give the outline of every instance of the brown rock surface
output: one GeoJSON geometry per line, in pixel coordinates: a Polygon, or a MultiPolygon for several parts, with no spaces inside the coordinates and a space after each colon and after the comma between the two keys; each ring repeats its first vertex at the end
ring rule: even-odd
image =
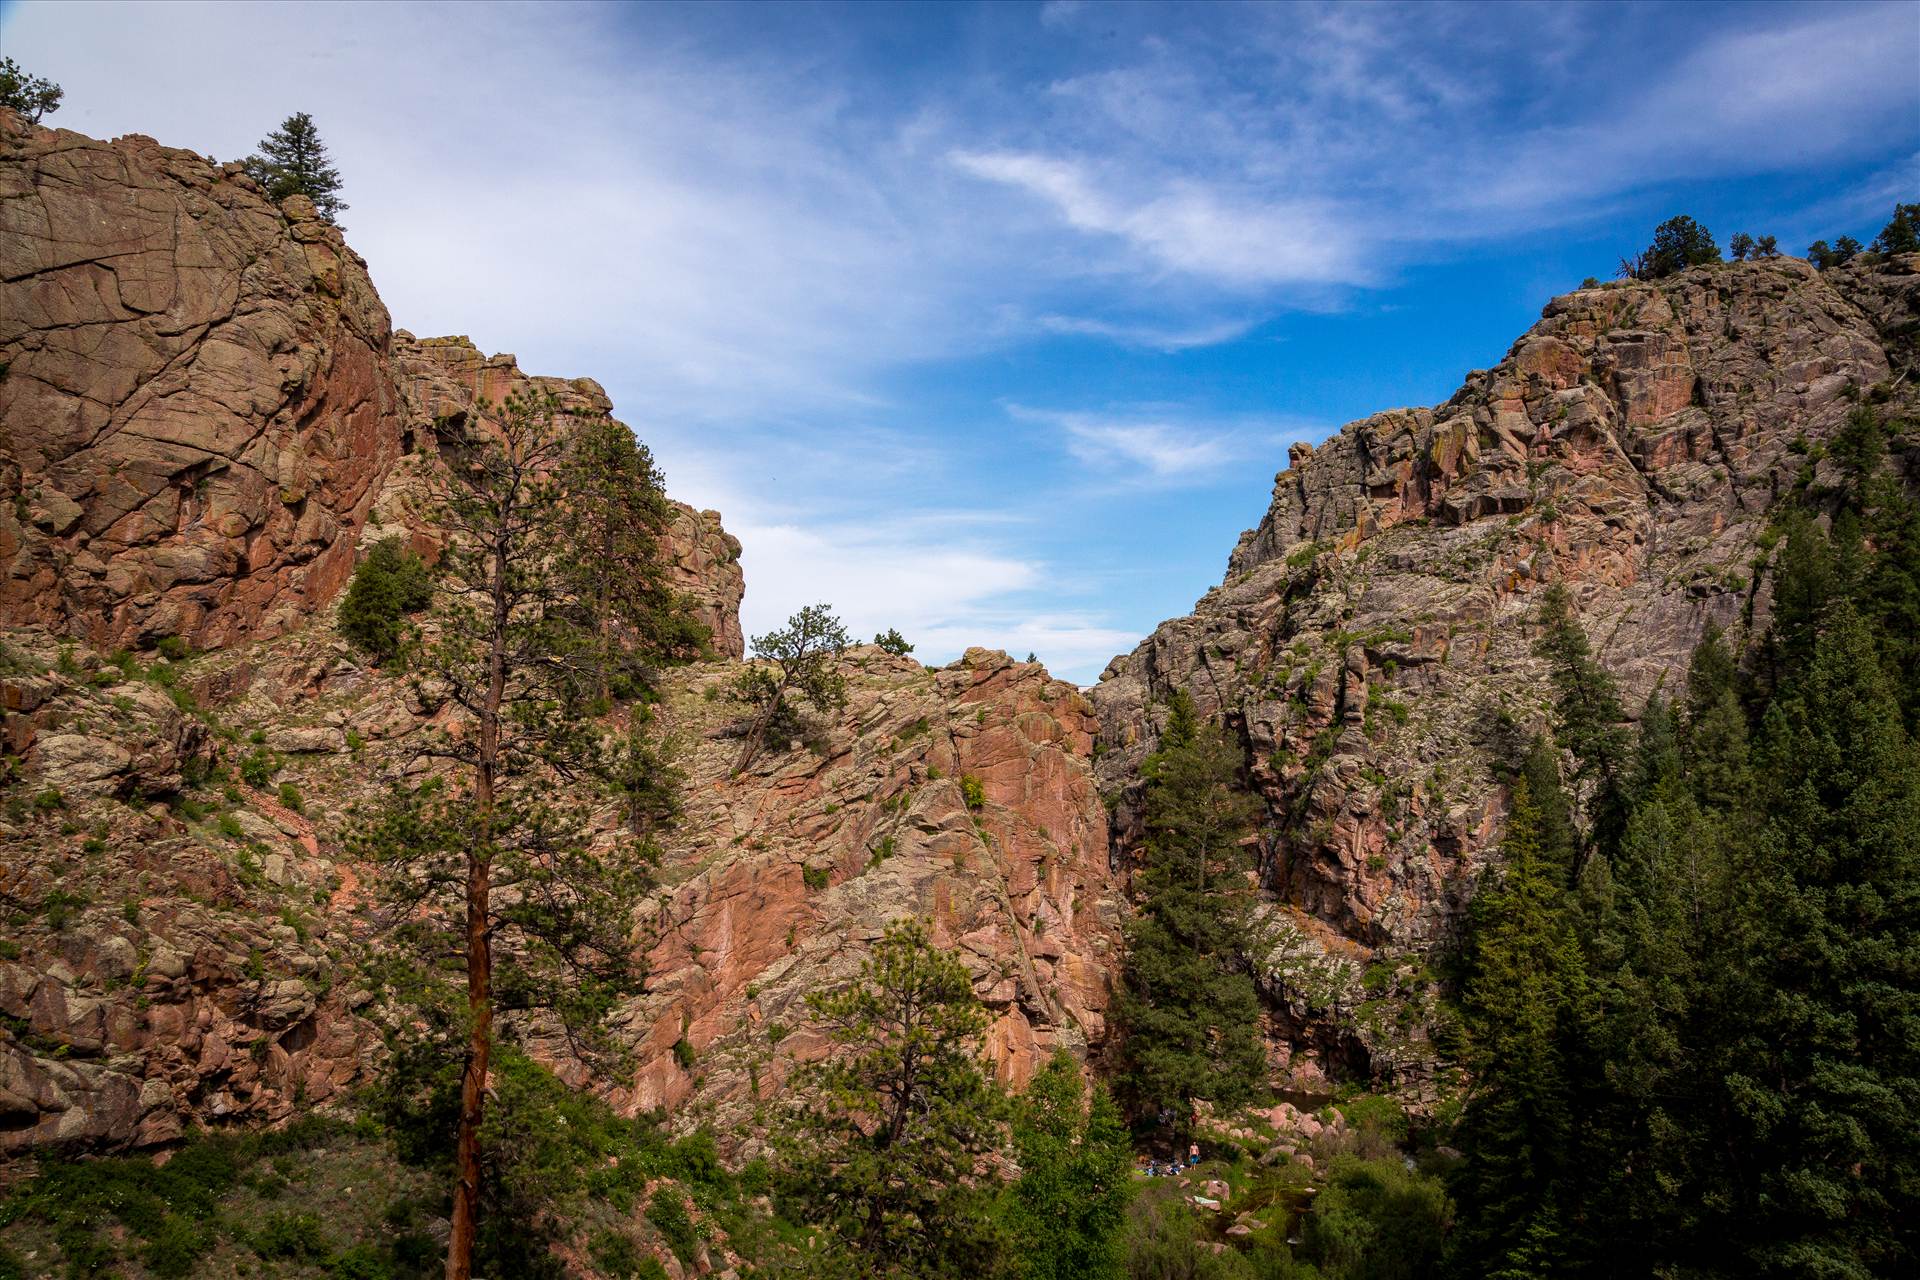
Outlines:
{"type": "MultiPolygon", "coordinates": [[[[1823,274],[1791,258],[1695,269],[1666,280],[1591,288],[1556,299],[1504,359],[1436,408],[1392,411],[1350,424],[1315,450],[1298,448],[1276,480],[1270,511],[1233,551],[1225,583],[1110,666],[1091,696],[1101,718],[1102,788],[1117,799],[1116,835],[1123,848],[1137,835],[1137,766],[1156,741],[1166,696],[1179,687],[1239,733],[1271,816],[1262,844],[1264,881],[1302,923],[1274,959],[1268,986],[1297,1017],[1337,1010],[1345,1021],[1379,992],[1356,985],[1371,952],[1389,959],[1437,940],[1502,831],[1505,801],[1490,767],[1511,737],[1543,724],[1547,712],[1545,667],[1531,652],[1540,589],[1566,583],[1601,660],[1617,672],[1635,708],[1661,679],[1681,680],[1689,653],[1709,625],[1747,636],[1765,625],[1769,598],[1761,539],[1774,504],[1864,393],[1911,358],[1920,258],[1823,274]]],[[[1392,1061],[1391,1034],[1362,1027],[1363,1046],[1392,1061]]]]}
{"type": "Polygon", "coordinates": [[[392,382],[384,360],[390,323],[360,259],[303,198],[272,206],[238,169],[134,135],[106,144],[63,130],[28,128],[0,111],[0,478],[11,500],[0,508],[0,608],[10,621],[43,623],[106,644],[144,645],[173,634],[205,647],[284,631],[330,599],[351,571],[354,532],[398,451],[392,382]]]}

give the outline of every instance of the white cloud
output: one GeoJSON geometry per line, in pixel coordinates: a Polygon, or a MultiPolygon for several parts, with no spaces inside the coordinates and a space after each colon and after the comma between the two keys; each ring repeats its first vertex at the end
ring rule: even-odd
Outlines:
{"type": "Polygon", "coordinates": [[[1065,221],[1076,230],[1120,237],[1160,270],[1190,274],[1239,288],[1296,283],[1325,284],[1364,280],[1353,243],[1330,208],[1310,199],[1265,199],[1182,178],[1146,198],[1130,199],[1103,191],[1081,163],[1032,153],[955,150],[949,155],[954,166],[978,178],[1022,189],[1054,206],[1065,221]]]}
{"type": "Polygon", "coordinates": [[[1291,439],[1320,438],[1325,429],[1289,427],[1277,421],[1214,420],[1174,406],[1124,406],[1102,411],[1042,409],[1008,402],[1004,408],[1014,420],[1051,429],[1074,459],[1097,472],[1124,477],[1133,486],[1165,487],[1196,482],[1252,457],[1282,453],[1291,439]]]}
{"type": "MultiPolygon", "coordinates": [[[[936,50],[904,70],[859,40],[860,10],[829,38],[773,9],[581,5],[13,4],[0,11],[6,53],[68,89],[57,123],[102,137],[136,131],[233,159],[292,110],[313,111],[347,178],[349,240],[367,257],[396,322],[420,333],[461,332],[539,372],[595,375],[660,457],[676,495],[719,508],[746,545],[749,629],[765,631],[798,605],[830,599],[862,634],[900,625],[935,658],[988,642],[1089,675],[1134,637],[1109,622],[1121,605],[1066,594],[1092,577],[999,482],[1011,468],[1039,467],[1002,422],[978,444],[913,427],[918,372],[1046,334],[1080,335],[1166,355],[1240,341],[1280,309],[1329,305],[1446,244],[1577,221],[1652,185],[1778,171],[1910,143],[1920,91],[1911,72],[1920,11],[1907,4],[1732,9],[1675,37],[1687,9],[1310,5],[1180,10],[1058,3],[1001,26],[944,62],[936,50]]],[[[1324,435],[1311,424],[1223,417],[1180,406],[1006,410],[1042,436],[1074,499],[1199,485],[1256,464],[1262,480],[1289,440],[1324,435]]],[[[1031,384],[977,389],[978,414],[1000,397],[1055,398],[1043,374],[1031,384]]],[[[1913,173],[1910,162],[1870,187],[1881,201],[1913,173]]]]}

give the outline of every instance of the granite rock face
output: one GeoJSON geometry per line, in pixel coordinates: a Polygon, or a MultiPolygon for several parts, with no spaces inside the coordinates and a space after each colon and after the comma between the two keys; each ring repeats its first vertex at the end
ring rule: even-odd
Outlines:
{"type": "Polygon", "coordinates": [[[352,570],[354,533],[399,450],[394,386],[385,359],[390,322],[361,261],[303,197],[272,205],[240,170],[134,135],[105,144],[67,131],[31,128],[0,111],[0,482],[13,500],[0,510],[0,611],[10,621],[41,623],[105,645],[144,647],[168,635],[207,647],[285,631],[333,596],[352,570]]]}
{"type": "Polygon", "coordinates": [[[1019,1085],[1061,1045],[1082,1057],[1103,1038],[1111,988],[1118,976],[1124,901],[1109,865],[1107,820],[1089,766],[1095,724],[1091,707],[1074,687],[999,652],[976,649],[939,671],[864,645],[848,652],[849,701],[844,713],[816,719],[806,742],[773,744],[739,777],[729,777],[741,713],[707,693],[731,679],[730,667],[696,667],[674,676],[662,721],[666,733],[689,745],[677,763],[687,771],[686,812],[667,842],[646,993],[619,1014],[636,1052],[637,1074],[617,1095],[634,1108],[669,1107],[680,1124],[710,1121],[733,1142],[765,1136],[744,1130],[758,1100],[774,1097],[795,1065],[823,1054],[826,1042],[809,1027],[804,997],[849,982],[888,923],[908,916],[925,920],[937,945],[958,949],[993,1017],[986,1048],[1003,1079],[1019,1085]]]}
{"type": "MultiPolygon", "coordinates": [[[[424,549],[438,538],[435,530],[422,524],[418,513],[419,463],[441,429],[477,426],[484,431],[490,410],[536,389],[553,394],[564,412],[609,417],[614,405],[600,384],[589,378],[566,379],[524,374],[511,354],[485,355],[464,336],[419,339],[402,329],[393,336],[392,363],[402,402],[402,444],[408,456],[394,469],[382,491],[361,540],[363,548],[388,535],[401,534],[424,549]]],[[[709,628],[716,655],[740,659],[745,647],[738,612],[744,590],[739,541],[723,529],[720,514],[673,501],[664,540],[669,585],[686,597],[694,617],[709,628]]]]}
{"type": "MultiPolygon", "coordinates": [[[[1241,736],[1251,778],[1268,803],[1262,875],[1280,903],[1361,947],[1360,961],[1417,952],[1442,936],[1502,832],[1506,800],[1490,766],[1547,718],[1546,669],[1531,652],[1540,593],[1552,582],[1566,585],[1600,659],[1620,677],[1631,710],[1659,684],[1682,681],[1691,650],[1710,626],[1743,638],[1766,626],[1769,597],[1764,533],[1775,505],[1802,474],[1830,480],[1832,463],[1809,463],[1867,390],[1887,383],[1911,359],[1920,258],[1821,274],[1792,258],[1694,269],[1666,280],[1588,288],[1556,299],[1503,359],[1436,408],[1390,411],[1350,424],[1318,448],[1295,446],[1266,516],[1233,550],[1225,583],[1110,666],[1090,695],[1100,715],[1102,788],[1116,799],[1116,846],[1123,854],[1138,834],[1138,762],[1155,746],[1168,695],[1179,688],[1241,736]]],[[[1271,993],[1305,1011],[1303,964],[1341,969],[1338,955],[1318,944],[1275,959],[1271,993]]],[[[1322,980],[1319,1000],[1339,1002],[1352,994],[1322,980]]]]}
{"type": "Polygon", "coordinates": [[[9,631],[0,683],[5,735],[20,772],[0,810],[0,897],[6,905],[8,945],[0,960],[0,1154],[42,1147],[152,1145],[180,1138],[192,1122],[277,1121],[338,1098],[359,1079],[375,1037],[348,1009],[343,961],[354,945],[350,895],[342,892],[313,821],[264,791],[234,786],[218,820],[199,802],[182,803],[193,783],[206,777],[217,743],[191,699],[35,632],[9,631]]]}

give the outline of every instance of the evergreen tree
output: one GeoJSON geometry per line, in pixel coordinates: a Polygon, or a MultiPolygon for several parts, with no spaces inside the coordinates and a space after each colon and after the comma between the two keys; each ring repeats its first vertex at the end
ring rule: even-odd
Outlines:
{"type": "Polygon", "coordinates": [[[1889,255],[1920,252],[1920,203],[1897,203],[1893,216],[1872,243],[1872,249],[1876,254],[1889,255]]]}
{"type": "Polygon", "coordinates": [[[1258,953],[1250,859],[1244,843],[1261,808],[1240,784],[1241,754],[1217,726],[1199,724],[1189,697],[1181,690],[1173,698],[1160,749],[1144,761],[1146,837],[1135,889],[1139,912],[1130,926],[1126,982],[1115,1003],[1124,1032],[1122,1076],[1127,1098],[1137,1114],[1162,1116],[1184,1132],[1192,1099],[1205,1099],[1227,1109],[1249,1099],[1265,1079],[1265,1055],[1259,1027],[1260,1007],[1250,968],[1258,953]]]}
{"type": "Polygon", "coordinates": [[[394,537],[380,540],[357,566],[339,610],[339,627],[343,637],[377,661],[386,661],[399,651],[405,636],[407,616],[425,609],[432,603],[432,576],[418,556],[405,549],[400,538],[394,537]]]}
{"type": "Polygon", "coordinates": [[[1460,1131],[1463,1156],[1453,1186],[1461,1211],[1450,1254],[1457,1274],[1515,1279],[1563,1275],[1569,1221],[1581,1206],[1570,1202],[1574,1091],[1568,1059],[1587,1018],[1587,992],[1581,957],[1565,916],[1564,896],[1540,858],[1536,811],[1524,781],[1515,783],[1507,835],[1502,847],[1506,873],[1483,907],[1472,946],[1472,973],[1462,999],[1469,1038],[1468,1063],[1473,1081],[1460,1131]]]}
{"type": "Polygon", "coordinates": [[[1072,1056],[1060,1048],[1015,1102],[1011,1136],[1020,1174],[1006,1194],[1007,1272],[1010,1280],[1120,1280],[1125,1274],[1122,1231],[1133,1189],[1130,1140],[1121,1115],[1104,1087],[1096,1082],[1089,1091],[1072,1056]]]}
{"type": "Polygon", "coordinates": [[[342,183],[338,168],[334,167],[311,116],[303,111],[284,119],[282,126],[260,142],[260,152],[244,161],[247,173],[264,188],[269,198],[277,202],[297,194],[311,199],[323,220],[337,222],[339,213],[350,207],[337,197],[342,183]]]}
{"type": "Polygon", "coordinates": [[[43,78],[32,76],[22,69],[11,57],[0,58],[0,107],[14,110],[29,124],[38,124],[44,116],[58,110],[63,96],[62,86],[43,78]]]}
{"type": "Polygon", "coordinates": [[[743,745],[731,772],[741,773],[758,754],[772,729],[790,727],[791,699],[800,698],[822,711],[845,706],[846,681],[839,669],[839,658],[850,642],[846,629],[826,604],[807,606],[791,616],[785,627],[750,640],[757,661],[742,668],[733,685],[732,696],[752,709],[743,745]]]}
{"type": "Polygon", "coordinates": [[[833,1047],[828,1057],[799,1071],[787,1124],[780,1138],[786,1196],[805,1222],[824,1233],[824,1247],[813,1253],[814,1274],[824,1277],[910,1277],[933,1280],[991,1274],[998,1251],[987,1184],[975,1176],[981,1160],[1000,1147],[1003,1105],[978,1053],[989,1016],[974,995],[967,970],[956,956],[933,947],[923,926],[911,921],[890,925],[855,983],[842,991],[811,993],[806,1004],[833,1047]]]}
{"type": "Polygon", "coordinates": [[[1710,232],[1687,215],[1677,215],[1656,227],[1651,245],[1633,261],[1631,274],[1636,278],[1648,280],[1663,278],[1692,266],[1720,262],[1721,254],[1710,232]]]}
{"type": "Polygon", "coordinates": [[[1542,864],[1557,883],[1565,887],[1572,886],[1579,857],[1579,832],[1574,820],[1571,801],[1564,787],[1557,750],[1546,737],[1537,734],[1530,743],[1519,772],[1533,801],[1542,864]]]}
{"type": "Polygon", "coordinates": [[[1684,772],[1699,805],[1725,812],[1744,806],[1750,790],[1747,725],[1739,700],[1737,670],[1718,630],[1709,630],[1695,649],[1690,662],[1684,720],[1681,726],[1680,748],[1684,772]]]}
{"type": "MultiPolygon", "coordinates": [[[[1570,596],[1557,584],[1546,592],[1539,615],[1543,630],[1534,651],[1548,661],[1555,698],[1555,738],[1574,760],[1572,780],[1575,800],[1588,816],[1588,829],[1578,854],[1581,859],[1594,848],[1609,848],[1625,824],[1627,748],[1626,715],[1613,677],[1594,659],[1585,634],[1573,612],[1570,596]]],[[[1573,876],[1578,877],[1579,863],[1577,858],[1573,876]]]]}
{"type": "Polygon", "coordinates": [[[1915,1212],[1920,1209],[1920,934],[1920,762],[1881,668],[1870,631],[1852,604],[1842,598],[1821,619],[1810,663],[1768,710],[1758,753],[1770,814],[1746,874],[1743,1019],[1724,1081],[1730,1144],[1743,1156],[1728,1180],[1738,1233],[1755,1267],[1766,1273],[1867,1277],[1894,1274],[1915,1265],[1915,1212]]]}
{"type": "Polygon", "coordinates": [[[572,525],[569,537],[586,552],[557,567],[565,593],[574,603],[573,625],[596,636],[598,695],[631,694],[645,686],[652,673],[646,663],[665,657],[686,660],[710,652],[710,635],[667,583],[667,565],[659,547],[672,513],[662,478],[649,449],[624,425],[604,414],[576,419],[556,479],[572,525]],[[627,670],[614,670],[613,658],[625,658],[631,665],[627,670]]]}
{"type": "Polygon", "coordinates": [[[1752,237],[1745,232],[1734,234],[1729,243],[1729,256],[1732,261],[1737,262],[1745,261],[1749,257],[1754,255],[1755,243],[1752,237]]]}
{"type": "Polygon", "coordinates": [[[631,920],[647,878],[648,849],[638,840],[596,838],[589,808],[615,772],[616,744],[598,721],[598,671],[631,665],[626,637],[645,633],[625,598],[610,599],[618,626],[600,626],[572,592],[583,565],[613,576],[635,566],[603,562],[560,481],[577,467],[569,448],[579,438],[549,392],[487,408],[469,434],[442,440],[428,517],[450,537],[441,572],[445,589],[410,663],[419,698],[452,703],[455,720],[426,751],[447,770],[418,784],[402,779],[350,839],[380,866],[384,906],[401,946],[390,949],[388,994],[397,1038],[442,1032],[463,1040],[447,1275],[454,1280],[471,1275],[483,1181],[482,1137],[497,1012],[536,1011],[565,1030],[584,1053],[617,996],[636,987],[631,920]]]}

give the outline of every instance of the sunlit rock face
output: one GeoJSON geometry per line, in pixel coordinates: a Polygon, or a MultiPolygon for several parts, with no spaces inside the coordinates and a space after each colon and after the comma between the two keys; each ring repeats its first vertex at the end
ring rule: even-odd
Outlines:
{"type": "Polygon", "coordinates": [[[778,1095],[795,1065],[821,1056],[826,1042],[809,1025],[805,996],[850,982],[887,924],[909,917],[927,921],[937,944],[958,949],[993,1017],[986,1048],[1003,1080],[1020,1085],[1059,1046],[1081,1055],[1101,1041],[1119,962],[1123,905],[1109,864],[1107,819],[1091,771],[1094,716],[1081,692],[1032,665],[980,648],[937,672],[865,645],[849,653],[850,698],[844,711],[818,717],[806,742],[777,743],[735,778],[740,710],[717,695],[732,677],[728,667],[695,668],[673,676],[661,726],[683,749],[687,810],[667,842],[663,891],[651,918],[648,991],[619,1015],[639,1065],[622,1098],[636,1108],[668,1107],[685,1123],[715,1122],[721,1132],[754,1139],[757,1105],[778,1095]]]}
{"type": "Polygon", "coordinates": [[[105,144],[64,130],[29,128],[0,111],[0,428],[0,478],[14,499],[0,514],[0,609],[9,620],[41,623],[107,644],[145,645],[171,634],[205,647],[285,632],[331,598],[352,572],[355,532],[400,448],[395,389],[386,358],[390,322],[361,261],[303,197],[272,205],[240,170],[136,135],[105,144]]]}
{"type": "Polygon", "coordinates": [[[1547,719],[1547,669],[1531,652],[1541,591],[1564,583],[1601,660],[1620,677],[1631,710],[1658,686],[1679,688],[1691,650],[1711,626],[1739,643],[1767,625],[1766,531],[1777,500],[1803,478],[1829,484],[1838,472],[1817,455],[1857,404],[1911,364],[1920,257],[1820,273],[1792,258],[1700,268],[1660,281],[1613,284],[1560,296],[1494,368],[1474,372],[1444,405],[1378,414],[1347,426],[1319,447],[1295,446],[1264,519],[1233,548],[1225,583],[1111,665],[1090,696],[1100,716],[1101,786],[1116,802],[1116,847],[1124,853],[1139,837],[1138,764],[1156,746],[1166,697],[1179,688],[1238,733],[1271,818],[1261,840],[1263,881],[1306,930],[1285,930],[1294,959],[1277,962],[1272,989],[1297,1010],[1361,1004],[1368,994],[1324,978],[1420,951],[1441,940],[1503,831],[1506,799],[1491,767],[1547,719]]]}

